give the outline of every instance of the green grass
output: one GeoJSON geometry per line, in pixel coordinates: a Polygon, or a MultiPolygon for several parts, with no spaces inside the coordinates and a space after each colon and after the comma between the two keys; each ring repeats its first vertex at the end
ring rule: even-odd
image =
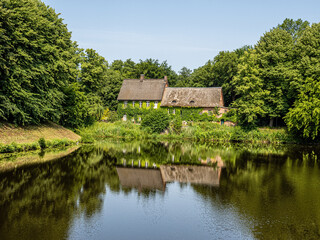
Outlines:
{"type": "Polygon", "coordinates": [[[182,128],[182,130],[179,134],[172,132],[164,134],[152,134],[147,130],[145,130],[138,125],[130,122],[125,122],[117,121],[119,122],[111,123],[99,122],[89,127],[79,129],[78,132],[81,137],[83,142],[90,143],[104,139],[109,138],[134,139],[174,140],[182,140],[187,139],[195,141],[226,141],[261,143],[294,143],[295,141],[286,131],[285,129],[268,129],[268,128],[245,131],[238,126],[234,127],[222,126],[221,125],[209,122],[200,122],[191,124],[182,128]]]}

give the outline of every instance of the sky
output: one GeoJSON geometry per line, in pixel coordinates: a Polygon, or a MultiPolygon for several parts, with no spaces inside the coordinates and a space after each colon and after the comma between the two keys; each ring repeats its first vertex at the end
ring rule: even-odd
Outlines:
{"type": "Polygon", "coordinates": [[[72,34],[72,40],[77,41],[81,48],[93,48],[110,63],[117,59],[125,60],[130,58],[136,62],[150,58],[157,59],[161,62],[166,60],[173,70],[178,71],[183,67],[194,69],[204,65],[208,60],[212,60],[220,51],[231,51],[246,45],[255,45],[263,34],[279,24],[286,18],[307,20],[311,23],[320,23],[320,0],[200,0],[102,0],[41,0],[55,10],[64,20],[72,34]]]}

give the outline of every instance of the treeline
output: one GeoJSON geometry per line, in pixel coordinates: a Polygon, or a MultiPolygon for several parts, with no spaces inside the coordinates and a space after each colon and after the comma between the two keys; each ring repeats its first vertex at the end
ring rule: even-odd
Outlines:
{"type": "Polygon", "coordinates": [[[71,35],[63,21],[55,11],[38,0],[1,0],[0,5],[0,121],[8,121],[20,125],[41,123],[49,120],[73,128],[90,124],[101,118],[106,109],[117,110],[117,98],[123,79],[130,78],[139,78],[140,74],[145,74],[146,78],[162,78],[168,76],[169,86],[194,87],[211,87],[222,86],[226,105],[235,109],[231,113],[236,115],[238,123],[245,128],[254,128],[258,126],[287,126],[289,130],[299,136],[312,140],[319,138],[318,128],[320,119],[320,24],[310,24],[306,21],[288,19],[263,35],[255,46],[247,46],[231,51],[222,51],[216,57],[194,71],[184,67],[177,74],[168,63],[152,59],[141,60],[137,63],[129,59],[125,61],[117,60],[109,63],[93,49],[81,49],[71,39],[71,35]]]}

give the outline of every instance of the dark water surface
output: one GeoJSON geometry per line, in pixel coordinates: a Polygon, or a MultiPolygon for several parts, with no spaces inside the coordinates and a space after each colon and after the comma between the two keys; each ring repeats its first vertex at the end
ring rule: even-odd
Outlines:
{"type": "Polygon", "coordinates": [[[320,149],[315,147],[258,145],[208,144],[135,142],[131,143],[115,142],[106,142],[94,145],[85,145],[65,157],[52,161],[0,173],[0,239],[173,239],[320,239],[320,170],[319,165],[320,149]]]}

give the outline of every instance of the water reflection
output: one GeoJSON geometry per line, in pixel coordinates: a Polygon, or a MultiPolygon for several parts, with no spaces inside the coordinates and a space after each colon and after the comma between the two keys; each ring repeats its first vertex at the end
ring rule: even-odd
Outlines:
{"type": "Polygon", "coordinates": [[[297,146],[262,146],[225,144],[221,145],[183,143],[134,143],[112,142],[85,146],[58,160],[16,169],[0,174],[0,239],[62,239],[71,238],[119,239],[137,238],[142,239],[165,239],[180,238],[187,239],[230,238],[287,239],[320,239],[320,190],[319,148],[308,148],[297,146]],[[119,226],[126,226],[124,231],[118,232],[119,226]]]}

